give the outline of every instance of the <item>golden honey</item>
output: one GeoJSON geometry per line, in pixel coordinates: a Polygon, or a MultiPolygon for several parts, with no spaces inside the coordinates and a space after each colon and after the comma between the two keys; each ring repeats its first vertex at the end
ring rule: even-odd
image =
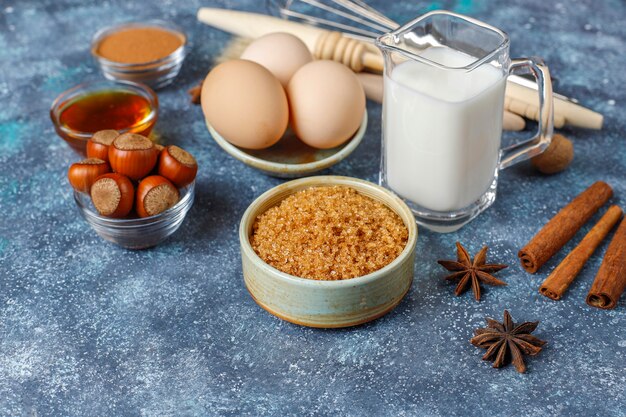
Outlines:
{"type": "Polygon", "coordinates": [[[61,126],[70,130],[88,133],[94,133],[100,130],[111,129],[120,130],[127,130],[147,136],[152,126],[146,122],[152,111],[151,104],[148,99],[140,95],[128,91],[114,90],[108,91],[98,91],[79,97],[74,101],[66,106],[60,115],[59,121],[61,126]]]}

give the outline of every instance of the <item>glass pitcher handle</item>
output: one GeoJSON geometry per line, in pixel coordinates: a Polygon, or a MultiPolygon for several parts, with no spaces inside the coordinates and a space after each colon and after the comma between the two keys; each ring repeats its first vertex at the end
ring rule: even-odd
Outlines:
{"type": "Polygon", "coordinates": [[[553,97],[551,80],[548,67],[537,60],[532,58],[512,59],[508,74],[519,74],[517,75],[532,73],[537,81],[539,98],[538,129],[536,135],[529,139],[524,141],[502,149],[499,169],[503,169],[533,157],[543,152],[549,145],[551,141],[553,133],[553,97]]]}

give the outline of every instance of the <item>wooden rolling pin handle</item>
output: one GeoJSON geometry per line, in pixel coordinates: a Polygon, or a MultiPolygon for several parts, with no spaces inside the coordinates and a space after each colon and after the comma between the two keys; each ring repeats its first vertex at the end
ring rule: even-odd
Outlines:
{"type": "Polygon", "coordinates": [[[357,73],[366,69],[372,71],[382,72],[384,63],[381,55],[371,51],[365,43],[345,36],[338,32],[324,32],[319,35],[313,51],[313,56],[317,59],[322,59],[333,60],[341,63],[347,66],[357,73]]]}
{"type": "Polygon", "coordinates": [[[505,98],[505,109],[522,116],[530,119],[537,120],[538,112],[537,108],[527,103],[509,98],[505,98]]]}
{"type": "MultiPolygon", "coordinates": [[[[563,123],[568,125],[592,129],[602,129],[603,119],[602,114],[595,112],[580,105],[558,97],[554,97],[554,105],[555,127],[559,127],[561,118],[563,123]]],[[[506,94],[507,98],[524,103],[534,108],[538,108],[537,94],[537,90],[520,84],[511,80],[507,80],[506,94]]]]}
{"type": "MultiPolygon", "coordinates": [[[[505,110],[533,120],[537,121],[539,116],[539,111],[537,106],[518,100],[506,96],[505,101],[505,110]]],[[[565,124],[565,119],[563,115],[554,113],[554,128],[562,128],[565,124]]]]}
{"type": "Polygon", "coordinates": [[[505,110],[503,113],[503,129],[511,131],[522,131],[525,127],[525,119],[518,115],[505,110]]]}

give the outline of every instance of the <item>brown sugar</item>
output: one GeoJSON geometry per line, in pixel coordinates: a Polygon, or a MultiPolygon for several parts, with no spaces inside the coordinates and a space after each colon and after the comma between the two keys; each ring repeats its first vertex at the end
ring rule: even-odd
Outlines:
{"type": "Polygon", "coordinates": [[[129,64],[138,64],[152,62],[166,57],[183,45],[184,41],[183,37],[171,31],[155,27],[146,26],[126,29],[117,31],[108,35],[102,39],[96,49],[96,53],[100,56],[111,61],[129,64]]]}
{"type": "Polygon", "coordinates": [[[392,262],[405,248],[408,238],[408,231],[401,218],[384,204],[360,194],[352,188],[343,186],[309,188],[292,195],[256,218],[250,240],[252,247],[262,260],[281,271],[299,277],[318,280],[339,280],[359,277],[380,269],[392,262]]]}

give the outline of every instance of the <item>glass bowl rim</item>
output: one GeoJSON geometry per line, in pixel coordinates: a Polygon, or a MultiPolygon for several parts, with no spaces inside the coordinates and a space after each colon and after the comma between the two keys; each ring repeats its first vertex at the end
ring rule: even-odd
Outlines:
{"type": "Polygon", "coordinates": [[[186,49],[188,45],[188,38],[184,31],[178,26],[170,22],[158,19],[152,19],[144,21],[133,21],[125,22],[105,27],[99,30],[93,35],[91,43],[91,53],[101,64],[118,69],[126,69],[131,70],[138,67],[142,70],[150,66],[165,63],[180,56],[184,58],[186,49]],[[134,27],[158,27],[175,33],[181,36],[183,41],[181,45],[175,50],[163,58],[146,62],[138,63],[122,63],[110,60],[97,53],[97,47],[106,35],[128,28],[134,27]]]}
{"type": "MultiPolygon", "coordinates": [[[[57,96],[53,102],[50,109],[50,116],[55,126],[69,136],[80,138],[87,140],[93,135],[93,132],[86,132],[80,131],[64,126],[60,123],[60,117],[65,107],[64,105],[72,98],[82,95],[88,91],[96,91],[105,90],[109,87],[117,87],[121,90],[138,93],[149,100],[151,107],[150,113],[146,118],[143,123],[148,124],[157,118],[159,102],[157,94],[148,86],[142,83],[123,80],[96,80],[81,83],[64,91],[57,96]]],[[[119,132],[124,133],[123,129],[119,132]]]]}
{"type": "Polygon", "coordinates": [[[184,216],[192,204],[195,194],[195,181],[183,187],[179,188],[179,192],[182,196],[178,202],[167,210],[161,213],[152,216],[131,218],[115,218],[103,216],[90,208],[81,201],[81,193],[88,196],[82,198],[91,198],[86,194],[74,190],[73,193],[74,200],[77,206],[82,212],[87,219],[87,223],[96,224],[101,227],[116,228],[145,228],[163,222],[169,221],[182,212],[184,216]]]}

